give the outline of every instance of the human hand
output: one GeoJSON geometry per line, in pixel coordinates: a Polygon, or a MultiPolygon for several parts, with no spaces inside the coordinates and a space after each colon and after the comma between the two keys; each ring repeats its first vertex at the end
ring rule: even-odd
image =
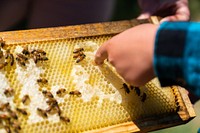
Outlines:
{"type": "Polygon", "coordinates": [[[159,16],[164,18],[160,21],[188,21],[190,17],[190,13],[188,5],[188,0],[138,0],[138,3],[142,11],[142,12],[138,18],[139,19],[144,19],[148,18],[153,15],[159,16]]]}
{"type": "Polygon", "coordinates": [[[98,66],[99,65],[103,64],[104,60],[107,58],[111,64],[115,67],[117,72],[123,77],[126,82],[135,86],[139,86],[143,85],[150,80],[155,77],[153,67],[153,57],[154,41],[157,29],[158,26],[151,24],[144,24],[132,28],[125,31],[115,36],[103,44],[98,50],[95,56],[95,62],[98,66]]]}

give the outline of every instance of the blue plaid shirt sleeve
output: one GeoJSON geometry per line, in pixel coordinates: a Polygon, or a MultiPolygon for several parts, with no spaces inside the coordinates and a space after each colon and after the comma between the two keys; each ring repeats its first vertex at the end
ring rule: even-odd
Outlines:
{"type": "Polygon", "coordinates": [[[178,85],[185,87],[191,91],[198,96],[200,96],[200,23],[194,22],[165,22],[160,25],[160,26],[157,32],[155,41],[154,56],[154,68],[155,72],[158,77],[161,84],[161,86],[178,85]]]}

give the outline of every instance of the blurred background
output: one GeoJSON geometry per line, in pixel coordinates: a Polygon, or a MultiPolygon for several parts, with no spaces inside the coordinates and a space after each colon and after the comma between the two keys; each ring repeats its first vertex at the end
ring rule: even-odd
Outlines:
{"type": "MultiPolygon", "coordinates": [[[[117,0],[114,13],[112,19],[114,20],[129,19],[136,18],[140,12],[140,10],[137,4],[137,0],[117,0]]],[[[200,21],[200,1],[198,0],[189,0],[189,5],[191,13],[191,20],[196,21],[200,21]]]]}
{"type": "MultiPolygon", "coordinates": [[[[124,20],[136,18],[140,14],[140,10],[137,3],[137,0],[100,0],[98,1],[90,0],[35,0],[1,0],[0,9],[0,31],[20,30],[27,29],[40,28],[60,26],[75,25],[80,24],[101,22],[110,21],[124,20]]],[[[200,20],[200,16],[199,12],[200,2],[199,0],[191,0],[190,3],[191,16],[191,20],[197,21],[200,20]]]]}
{"type": "MultiPolygon", "coordinates": [[[[32,0],[1,0],[0,9],[0,31],[8,31],[29,29],[51,27],[60,26],[75,25],[80,24],[101,22],[110,21],[127,20],[135,18],[139,15],[140,11],[136,0],[103,0],[99,1],[89,0],[32,0]]],[[[188,123],[183,125],[161,130],[152,132],[153,133],[183,133],[181,132],[188,133],[197,133],[198,128],[200,128],[200,101],[199,101],[193,105],[196,111],[197,117],[192,120],[188,123]]],[[[191,13],[191,21],[200,21],[200,0],[190,0],[189,5],[191,13]]]]}

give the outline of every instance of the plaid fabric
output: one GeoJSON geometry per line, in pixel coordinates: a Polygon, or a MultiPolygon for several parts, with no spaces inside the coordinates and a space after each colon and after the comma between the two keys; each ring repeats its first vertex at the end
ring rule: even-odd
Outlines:
{"type": "Polygon", "coordinates": [[[191,91],[198,96],[200,96],[200,23],[194,22],[165,22],[160,25],[160,26],[157,32],[156,36],[154,52],[154,69],[158,77],[161,84],[161,86],[178,85],[185,87],[191,91]]]}

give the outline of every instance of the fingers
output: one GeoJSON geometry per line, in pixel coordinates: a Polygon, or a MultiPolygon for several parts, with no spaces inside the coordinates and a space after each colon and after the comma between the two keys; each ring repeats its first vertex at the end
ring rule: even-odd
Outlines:
{"type": "Polygon", "coordinates": [[[161,20],[160,22],[163,23],[161,22],[168,21],[188,21],[189,20],[189,16],[187,15],[172,15],[174,16],[169,16],[162,19],[161,20]]]}
{"type": "Polygon", "coordinates": [[[180,6],[174,15],[168,16],[162,19],[161,22],[168,21],[188,21],[190,18],[190,12],[188,6],[186,4],[188,3],[184,3],[180,5],[178,6],[180,6]]]}
{"type": "Polygon", "coordinates": [[[151,14],[146,12],[147,13],[142,13],[136,18],[139,19],[145,19],[149,18],[151,14]]]}
{"type": "Polygon", "coordinates": [[[103,64],[104,60],[108,57],[107,48],[106,50],[107,42],[103,44],[97,51],[95,56],[95,60],[94,60],[97,65],[99,65],[103,64]]]}

